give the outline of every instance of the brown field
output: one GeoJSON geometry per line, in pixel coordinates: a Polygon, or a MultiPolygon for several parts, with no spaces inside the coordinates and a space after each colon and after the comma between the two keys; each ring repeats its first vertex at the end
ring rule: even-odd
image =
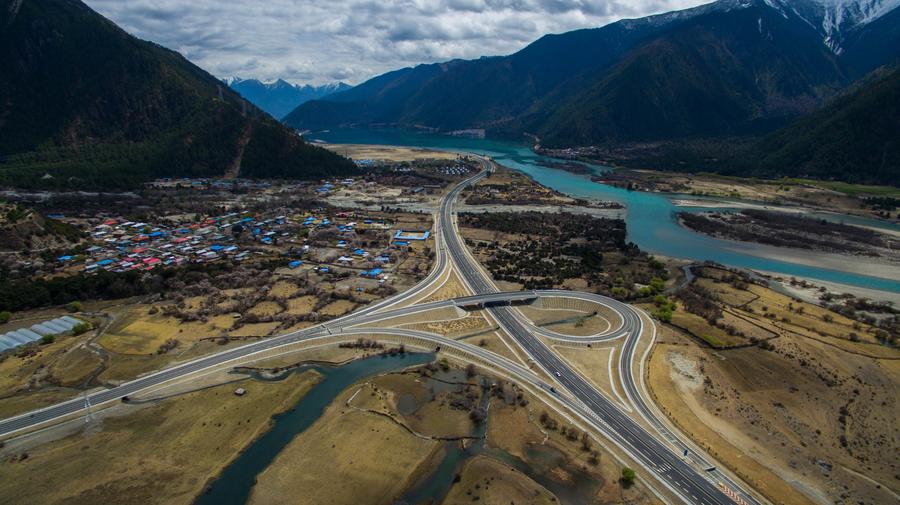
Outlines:
{"type": "Polygon", "coordinates": [[[403,327],[422,331],[435,333],[453,338],[480,335],[492,327],[482,316],[469,316],[467,317],[451,320],[432,322],[416,323],[404,325],[403,327]]]}
{"type": "Polygon", "coordinates": [[[5,418],[17,415],[32,410],[49,406],[59,402],[73,398],[78,392],[74,390],[58,389],[45,389],[38,391],[20,393],[14,396],[0,399],[0,418],[5,418]]]}
{"type": "MultiPolygon", "coordinates": [[[[731,336],[723,330],[717,327],[710,325],[706,320],[699,316],[685,311],[683,305],[679,303],[672,317],[672,324],[677,327],[687,331],[693,335],[705,341],[710,345],[714,347],[729,347],[746,343],[746,339],[736,336],[731,336]]],[[[647,306],[646,309],[651,310],[651,307],[647,306]]]]}
{"type": "Polygon", "coordinates": [[[388,503],[402,492],[417,474],[417,469],[428,462],[438,442],[417,438],[395,423],[383,417],[348,408],[343,404],[349,396],[348,391],[338,397],[315,424],[295,438],[258,477],[258,484],[253,488],[249,504],[323,504],[388,503]]]}
{"type": "Polygon", "coordinates": [[[300,288],[296,284],[282,280],[281,280],[274,283],[271,287],[270,292],[273,296],[286,298],[290,298],[298,292],[300,288]]]}
{"type": "Polygon", "coordinates": [[[420,303],[425,303],[450,299],[465,296],[470,294],[466,289],[455,272],[452,272],[444,283],[440,287],[423,299],[422,299],[420,303]]]}
{"type": "Polygon", "coordinates": [[[895,420],[900,413],[900,406],[894,394],[900,381],[900,367],[897,360],[881,360],[847,352],[814,339],[792,336],[773,339],[771,351],[755,347],[715,351],[702,347],[668,328],[660,332],[660,342],[651,355],[647,384],[658,404],[675,423],[723,463],[777,503],[845,502],[886,503],[897,497],[886,489],[896,489],[898,436],[895,420]]]}
{"type": "Polygon", "coordinates": [[[100,357],[83,346],[79,346],[71,348],[56,360],[53,363],[50,367],[50,374],[58,381],[60,386],[67,387],[75,387],[82,384],[102,365],[102,361],[100,357]]]}
{"type": "Polygon", "coordinates": [[[19,356],[13,354],[0,361],[0,398],[14,394],[15,392],[46,381],[48,372],[47,368],[63,357],[68,349],[78,342],[84,341],[86,337],[62,337],[50,344],[36,347],[37,352],[33,355],[23,354],[19,356]]]}
{"type": "Polygon", "coordinates": [[[264,336],[268,335],[281,325],[277,322],[270,322],[268,323],[257,323],[245,324],[238,329],[229,332],[229,336],[264,336]]]}
{"type": "Polygon", "coordinates": [[[543,309],[524,306],[518,309],[537,326],[565,335],[580,336],[591,336],[609,330],[612,325],[609,319],[599,312],[594,314],[578,310],[548,309],[543,309]]]}
{"type": "MultiPolygon", "coordinates": [[[[708,298],[722,308],[722,316],[715,327],[701,316],[688,312],[682,302],[677,302],[677,309],[673,314],[671,324],[706,342],[712,347],[723,348],[745,345],[778,337],[798,337],[817,341],[842,350],[877,358],[900,358],[900,351],[877,343],[874,333],[876,329],[867,324],[853,320],[823,307],[794,299],[764,287],[754,284],[738,287],[727,279],[728,272],[717,268],[704,267],[696,270],[699,276],[693,284],[710,294],[708,298]],[[727,331],[724,327],[733,327],[735,331],[727,331]]],[[[655,309],[650,305],[641,306],[651,312],[655,309]]]]}
{"type": "Polygon", "coordinates": [[[509,359],[515,362],[522,363],[522,362],[503,340],[499,335],[497,331],[490,331],[492,332],[474,334],[469,336],[462,337],[457,340],[482,347],[509,359]]]}
{"type": "Polygon", "coordinates": [[[395,374],[378,377],[371,382],[371,387],[361,391],[369,396],[369,401],[379,397],[383,407],[375,409],[386,413],[397,419],[417,433],[431,437],[463,437],[471,434],[472,424],[466,411],[452,408],[448,402],[450,395],[443,393],[434,397],[416,374],[395,374]],[[415,412],[408,414],[400,414],[397,404],[404,395],[412,395],[420,405],[415,412]]]}
{"type": "MultiPolygon", "coordinates": [[[[271,415],[292,406],[318,380],[315,371],[293,375],[284,381],[268,383],[246,380],[239,385],[248,391],[244,397],[233,396],[234,384],[224,385],[162,401],[156,404],[134,408],[133,412],[117,417],[104,417],[101,429],[90,429],[29,449],[27,459],[11,458],[20,454],[6,454],[0,462],[0,497],[15,497],[14,503],[44,504],[49,503],[95,504],[100,503],[144,504],[161,503],[191,503],[209,479],[215,475],[251,441],[268,427],[271,415]]],[[[1,498],[0,502],[13,503],[1,498]]]]}
{"type": "MultiPolygon", "coordinates": [[[[547,431],[539,425],[537,418],[545,407],[535,402],[525,408],[507,406],[497,401],[493,401],[491,409],[491,418],[488,426],[487,443],[493,447],[497,447],[526,462],[539,464],[529,458],[532,450],[539,447],[549,454],[557,454],[561,459],[546,469],[546,473],[562,483],[567,482],[572,471],[576,469],[588,472],[592,480],[597,486],[592,503],[620,503],[647,504],[660,502],[639,482],[626,491],[620,486],[618,480],[622,468],[613,458],[601,448],[594,447],[599,453],[597,466],[587,462],[588,453],[582,450],[580,442],[568,440],[557,431],[547,431]]],[[[560,426],[567,426],[563,421],[560,426]]]]}
{"type": "Polygon", "coordinates": [[[455,160],[458,154],[451,152],[414,148],[374,145],[342,144],[318,144],[339,154],[355,159],[364,159],[398,161],[411,161],[421,159],[444,159],[455,160]]]}
{"type": "Polygon", "coordinates": [[[478,456],[467,462],[463,469],[460,482],[454,485],[447,497],[443,500],[443,505],[470,504],[474,502],[490,505],[506,505],[512,503],[525,503],[538,505],[558,503],[556,498],[542,486],[520,472],[496,460],[482,456],[478,456]]]}
{"type": "Polygon", "coordinates": [[[335,300],[322,308],[320,312],[321,315],[339,317],[352,311],[357,306],[354,302],[347,300],[335,300]]]}
{"type": "Polygon", "coordinates": [[[231,346],[240,345],[244,342],[235,342],[224,345],[208,341],[191,343],[190,346],[183,349],[176,349],[175,353],[141,355],[111,354],[109,365],[97,378],[102,382],[115,382],[132,379],[139,375],[160,369],[176,360],[183,361],[210,353],[226,350],[231,346]]]}
{"type": "Polygon", "coordinates": [[[875,215],[874,211],[865,208],[861,199],[856,197],[868,194],[890,196],[896,194],[896,188],[858,185],[834,182],[794,179],[777,181],[723,176],[708,174],[684,174],[646,170],[625,170],[625,174],[638,180],[653,185],[657,190],[744,199],[752,202],[783,203],[826,209],[844,213],[867,215],[875,215]]]}
{"type": "Polygon", "coordinates": [[[119,354],[144,355],[156,352],[163,343],[170,339],[178,340],[182,344],[196,341],[204,337],[220,335],[221,331],[213,325],[197,322],[183,323],[172,317],[167,317],[160,314],[148,315],[146,306],[136,306],[120,315],[98,340],[99,344],[109,351],[119,354]]]}
{"type": "MultiPolygon", "coordinates": [[[[606,394],[612,401],[618,401],[615,391],[614,379],[610,375],[610,355],[615,352],[615,348],[611,347],[568,347],[557,345],[553,349],[573,366],[595,386],[606,394]]],[[[611,370],[616,370],[617,363],[613,362],[611,370]]]]}
{"type": "Polygon", "coordinates": [[[307,314],[311,312],[315,306],[317,300],[315,296],[309,295],[296,298],[293,298],[288,301],[288,312],[291,314],[307,314]]]}
{"type": "Polygon", "coordinates": [[[282,307],[278,303],[271,301],[264,301],[257,304],[248,311],[248,314],[259,316],[272,316],[277,314],[283,311],[282,307]]]}

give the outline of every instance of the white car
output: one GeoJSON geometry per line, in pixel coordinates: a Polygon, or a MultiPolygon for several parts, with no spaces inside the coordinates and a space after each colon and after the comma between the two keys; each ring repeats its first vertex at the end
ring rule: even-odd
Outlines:
{"type": "Polygon", "coordinates": [[[555,372],[557,377],[561,377],[561,376],[560,372],[556,371],[558,372],[555,372]]]}

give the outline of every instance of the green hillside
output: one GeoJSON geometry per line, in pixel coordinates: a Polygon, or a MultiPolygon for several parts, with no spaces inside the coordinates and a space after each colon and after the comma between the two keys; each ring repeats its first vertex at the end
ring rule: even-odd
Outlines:
{"type": "Polygon", "coordinates": [[[211,176],[236,173],[249,177],[315,178],[353,173],[356,167],[348,160],[309,144],[174,51],[134,38],[77,0],[0,1],[0,96],[0,185],[24,187],[74,187],[125,188],[157,176],[211,176]]]}
{"type": "Polygon", "coordinates": [[[753,150],[759,157],[757,173],[761,175],[778,176],[789,174],[826,179],[838,179],[850,182],[900,185],[900,69],[893,69],[848,94],[836,99],[820,110],[769,136],[756,145],[753,150]]]}

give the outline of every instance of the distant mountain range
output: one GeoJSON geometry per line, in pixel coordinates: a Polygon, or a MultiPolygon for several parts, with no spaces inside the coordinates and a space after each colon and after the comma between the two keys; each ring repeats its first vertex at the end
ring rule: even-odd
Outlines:
{"type": "Polygon", "coordinates": [[[342,82],[331,83],[319,86],[305,85],[295,85],[281,79],[271,82],[265,82],[255,79],[243,79],[235,77],[225,81],[232,89],[267,113],[278,119],[282,118],[298,106],[310,100],[322,98],[333,93],[348,90],[351,86],[342,82]]]}
{"type": "Polygon", "coordinates": [[[434,128],[446,131],[470,128],[484,128],[489,135],[518,138],[527,133],[536,135],[544,147],[605,146],[733,137],[762,136],[820,108],[826,101],[863,76],[900,58],[900,0],[722,0],[695,8],[556,35],[546,35],[513,55],[422,65],[383,74],[348,90],[302,104],[283,119],[291,127],[313,130],[351,125],[387,125],[434,128]]]}
{"type": "Polygon", "coordinates": [[[91,188],[126,188],[158,176],[220,176],[318,178],[357,172],[354,164],[345,158],[304,142],[299,136],[239,96],[222,83],[175,52],[152,43],[136,39],[77,0],[0,0],[0,185],[24,187],[91,188]]]}

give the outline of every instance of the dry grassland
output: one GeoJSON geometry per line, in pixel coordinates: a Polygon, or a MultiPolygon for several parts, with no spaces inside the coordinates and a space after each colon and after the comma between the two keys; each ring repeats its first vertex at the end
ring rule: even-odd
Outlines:
{"type": "Polygon", "coordinates": [[[418,438],[387,418],[345,407],[349,392],[345,392],[331,405],[317,422],[287,445],[268,468],[261,473],[249,499],[250,504],[311,504],[356,505],[362,503],[389,503],[414,481],[418,468],[429,460],[438,443],[418,438]]]}
{"type": "Polygon", "coordinates": [[[885,503],[897,497],[885,489],[893,488],[899,462],[892,456],[899,450],[896,420],[900,414],[900,406],[894,393],[900,384],[900,361],[869,358],[811,338],[791,335],[772,340],[770,350],[754,347],[715,351],[703,347],[667,328],[652,354],[648,369],[648,385],[657,403],[675,423],[712,454],[777,503],[846,502],[885,503]]]}
{"type": "Polygon", "coordinates": [[[529,504],[540,505],[557,503],[556,497],[551,493],[534,481],[516,470],[498,461],[482,456],[478,456],[467,462],[463,469],[460,482],[454,485],[447,497],[443,500],[443,505],[468,505],[475,502],[487,505],[529,504]]]}
{"type": "Polygon", "coordinates": [[[269,426],[270,416],[291,406],[313,386],[319,376],[314,372],[294,375],[281,382],[266,383],[248,380],[239,384],[248,391],[242,398],[232,395],[235,384],[224,385],[166,400],[154,405],[138,408],[132,413],[119,417],[107,417],[102,422],[102,429],[91,429],[28,450],[28,459],[12,461],[7,457],[0,462],[0,497],[15,497],[14,502],[34,504],[55,503],[87,504],[108,503],[133,504],[179,503],[190,504],[202,490],[207,480],[214,476],[249,443],[269,426]]]}
{"type": "Polygon", "coordinates": [[[410,161],[422,159],[443,159],[454,160],[458,157],[456,153],[416,148],[375,145],[343,144],[320,144],[321,146],[340,154],[355,159],[365,159],[395,161],[410,161]]]}

